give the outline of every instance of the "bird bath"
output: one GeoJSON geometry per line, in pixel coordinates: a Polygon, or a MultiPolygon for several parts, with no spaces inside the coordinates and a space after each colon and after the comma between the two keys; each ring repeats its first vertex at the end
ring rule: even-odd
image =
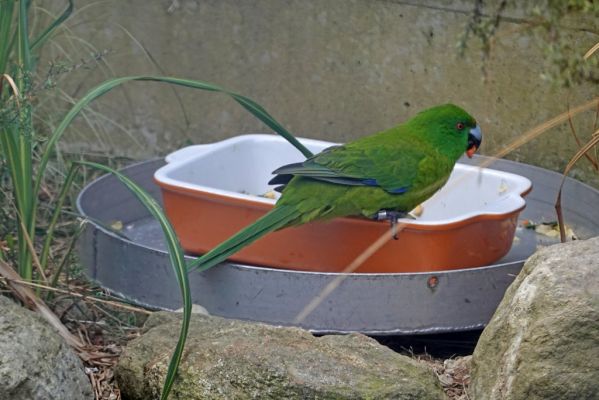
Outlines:
{"type": "MultiPolygon", "coordinates": [[[[556,243],[557,239],[542,235],[523,227],[519,222],[512,248],[503,258],[490,265],[473,268],[411,273],[359,273],[349,274],[296,271],[228,263],[201,273],[194,272],[189,275],[193,302],[202,305],[211,315],[292,326],[298,314],[335,279],[340,283],[299,325],[316,333],[339,333],[356,331],[373,335],[422,334],[464,331],[482,328],[490,319],[506,289],[518,273],[526,259],[540,246],[556,243]]],[[[136,303],[160,309],[176,309],[182,306],[178,284],[171,269],[159,226],[135,197],[112,176],[103,176],[86,186],[77,199],[78,211],[89,220],[78,243],[80,258],[89,277],[107,289],[136,303]],[[107,228],[117,220],[124,228],[119,233],[107,228]]],[[[521,175],[533,181],[533,189],[526,197],[527,206],[518,218],[538,222],[555,220],[554,204],[561,175],[541,168],[499,159],[492,164],[492,168],[521,175]]],[[[562,197],[565,220],[581,240],[599,234],[599,191],[575,180],[567,179],[562,197]]],[[[143,187],[161,203],[160,189],[153,181],[154,172],[165,164],[163,160],[153,160],[126,167],[123,172],[143,187]]],[[[484,156],[461,162],[479,164],[484,156]]]]}

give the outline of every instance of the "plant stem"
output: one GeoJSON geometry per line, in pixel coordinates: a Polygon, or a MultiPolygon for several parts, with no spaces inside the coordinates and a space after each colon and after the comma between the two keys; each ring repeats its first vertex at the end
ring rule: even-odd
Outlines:
{"type": "Polygon", "coordinates": [[[17,34],[18,52],[16,78],[16,85],[22,98],[21,103],[17,110],[18,115],[17,120],[10,131],[12,135],[13,151],[9,152],[8,163],[12,173],[17,211],[22,223],[18,225],[18,236],[19,272],[25,280],[32,280],[32,257],[27,244],[27,237],[34,238],[35,212],[33,188],[32,151],[32,139],[33,135],[31,113],[31,104],[25,99],[30,85],[31,63],[28,35],[27,2],[22,0],[19,4],[17,34]]]}

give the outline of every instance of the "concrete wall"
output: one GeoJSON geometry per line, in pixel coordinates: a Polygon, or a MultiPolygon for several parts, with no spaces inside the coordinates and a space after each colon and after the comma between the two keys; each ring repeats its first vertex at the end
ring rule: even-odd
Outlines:
{"type": "MultiPolygon", "coordinates": [[[[519,22],[503,23],[495,41],[486,81],[481,74],[481,54],[476,40],[462,57],[456,47],[473,4],[469,1],[299,0],[110,0],[101,2],[76,1],[77,11],[68,24],[70,28],[45,48],[42,71],[49,59],[73,64],[90,57],[91,48],[108,52],[99,64],[89,63],[62,77],[60,87],[76,98],[108,76],[160,73],[215,82],[256,100],[297,136],[344,141],[390,127],[426,107],[451,101],[464,107],[480,121],[485,135],[483,153],[492,154],[532,127],[566,110],[567,104],[576,105],[597,96],[597,87],[589,85],[572,89],[553,89],[539,77],[548,66],[538,43],[519,22]]],[[[174,89],[156,83],[135,83],[109,94],[95,107],[102,115],[92,130],[81,123],[68,134],[65,146],[69,149],[142,157],[163,154],[186,143],[209,142],[237,134],[267,130],[226,96],[186,89],[174,89]]],[[[565,124],[513,153],[508,157],[560,170],[577,148],[565,124]]],[[[582,54],[597,41],[596,35],[572,32],[572,41],[582,54]]],[[[592,112],[575,120],[581,136],[589,137],[593,119],[592,112]]],[[[47,0],[41,5],[51,11],[59,11],[58,2],[47,0]]],[[[591,178],[587,168],[578,168],[574,175],[591,178]]],[[[516,11],[507,11],[507,16],[520,17],[516,11]]]]}

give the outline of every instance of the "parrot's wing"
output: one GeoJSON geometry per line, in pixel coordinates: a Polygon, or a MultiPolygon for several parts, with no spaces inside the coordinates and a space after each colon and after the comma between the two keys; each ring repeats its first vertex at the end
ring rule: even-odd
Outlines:
{"type": "Polygon", "coordinates": [[[301,163],[289,164],[273,171],[273,174],[278,174],[268,183],[272,185],[277,184],[285,184],[289,182],[294,175],[302,176],[333,183],[358,186],[361,185],[367,185],[363,178],[345,175],[317,164],[311,165],[306,162],[301,163]]]}
{"type": "Polygon", "coordinates": [[[330,148],[303,162],[284,166],[274,171],[278,176],[268,183],[273,184],[285,184],[294,176],[302,176],[338,184],[360,186],[378,186],[390,193],[399,194],[406,192],[410,187],[418,172],[420,163],[425,159],[425,152],[413,147],[401,146],[401,142],[399,146],[369,145],[355,146],[337,146],[330,148]]]}

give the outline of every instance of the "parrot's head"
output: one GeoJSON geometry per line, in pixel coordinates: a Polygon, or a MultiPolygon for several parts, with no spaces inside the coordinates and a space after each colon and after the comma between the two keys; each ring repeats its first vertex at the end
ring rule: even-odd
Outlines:
{"type": "Polygon", "coordinates": [[[471,158],[481,145],[482,139],[482,133],[480,127],[474,118],[461,108],[452,104],[446,104],[427,109],[421,112],[413,118],[410,122],[419,125],[421,131],[427,136],[427,140],[431,140],[441,148],[451,152],[457,158],[465,152],[467,156],[471,158]]]}

